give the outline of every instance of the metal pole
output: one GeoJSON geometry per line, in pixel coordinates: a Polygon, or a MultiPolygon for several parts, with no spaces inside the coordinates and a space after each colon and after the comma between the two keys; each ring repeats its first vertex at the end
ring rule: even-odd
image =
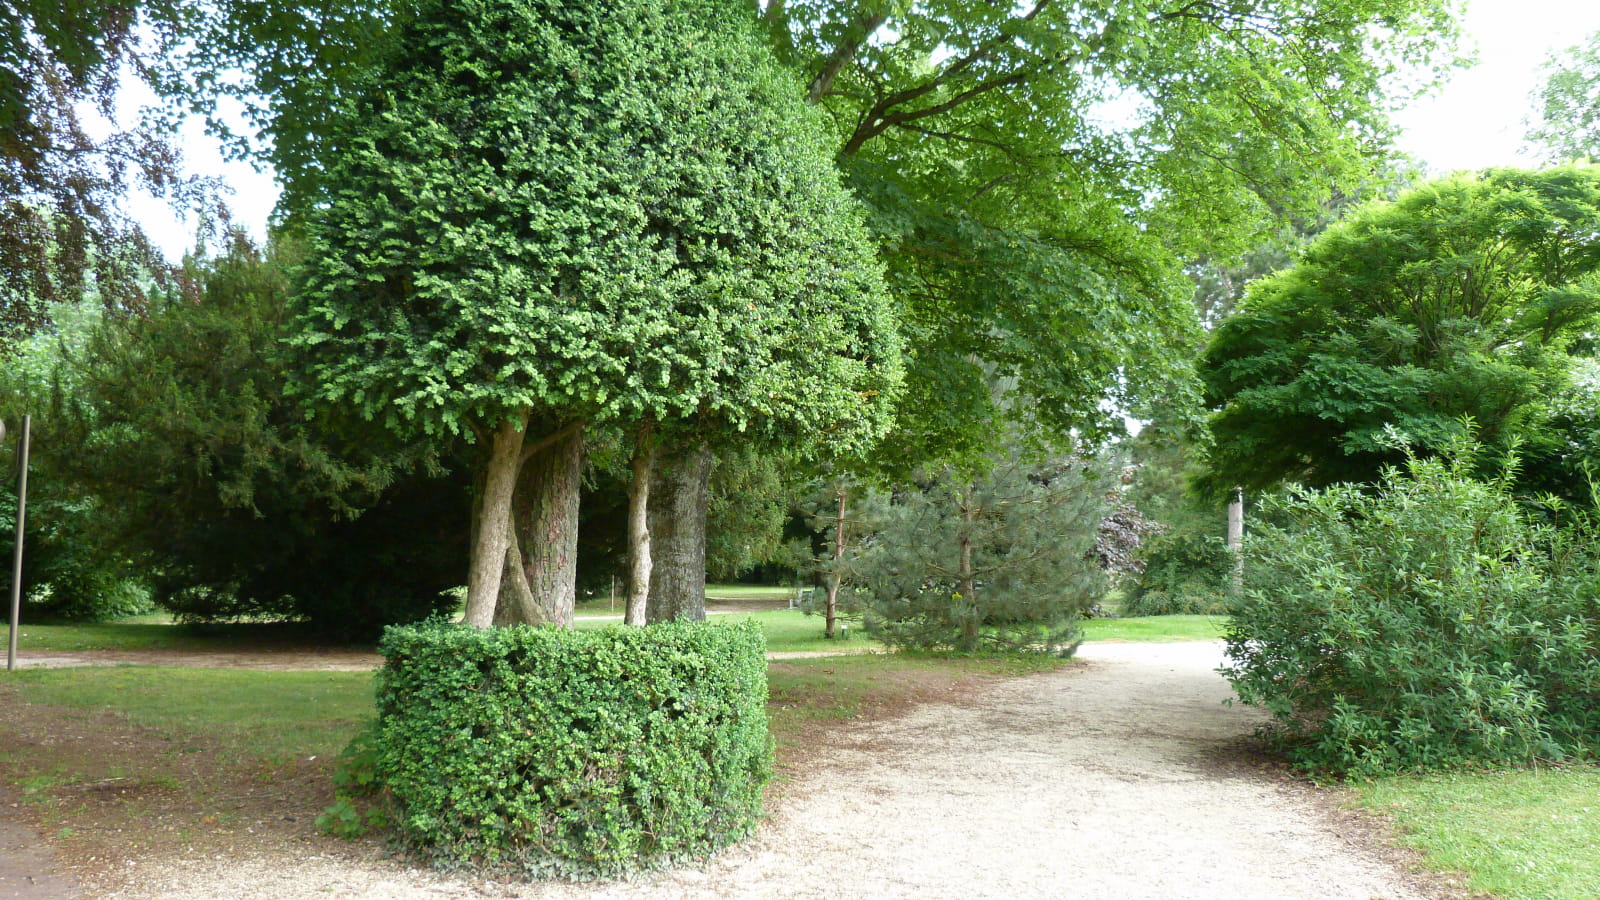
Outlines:
{"type": "Polygon", "coordinates": [[[24,415],[19,450],[18,496],[13,561],[7,666],[8,671],[15,670],[19,625],[25,518],[31,426],[31,416],[24,415]]]}

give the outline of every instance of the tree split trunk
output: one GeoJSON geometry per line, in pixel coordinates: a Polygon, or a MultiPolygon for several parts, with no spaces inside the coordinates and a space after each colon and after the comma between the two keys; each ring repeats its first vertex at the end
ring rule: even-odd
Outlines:
{"type": "Polygon", "coordinates": [[[582,427],[572,427],[551,437],[524,461],[513,505],[515,536],[519,543],[519,560],[507,553],[507,564],[519,564],[525,578],[526,591],[514,582],[499,623],[549,624],[570,628],[574,610],[577,554],[578,517],[584,444],[582,427]]]}
{"type": "Polygon", "coordinates": [[[659,455],[652,483],[648,518],[652,556],[647,614],[650,623],[682,619],[702,622],[705,618],[705,532],[710,476],[713,459],[709,445],[697,442],[674,453],[663,452],[659,455]]]}
{"type": "Polygon", "coordinates": [[[468,593],[464,615],[465,624],[477,628],[487,628],[493,623],[499,596],[508,544],[514,539],[510,528],[512,503],[521,462],[528,410],[524,409],[500,424],[491,440],[490,457],[484,472],[483,490],[479,503],[468,582],[468,593]]]}

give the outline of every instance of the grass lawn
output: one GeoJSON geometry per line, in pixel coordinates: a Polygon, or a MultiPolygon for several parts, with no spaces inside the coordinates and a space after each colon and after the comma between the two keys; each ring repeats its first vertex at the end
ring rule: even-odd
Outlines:
{"type": "Polygon", "coordinates": [[[1393,818],[1405,836],[1405,842],[1425,852],[1430,864],[1441,870],[1467,872],[1470,887],[1507,900],[1593,900],[1600,895],[1600,768],[1575,768],[1384,778],[1357,788],[1363,806],[1393,818]]]}
{"type": "Polygon", "coordinates": [[[28,702],[100,712],[113,711],[134,725],[152,729],[167,739],[180,741],[200,736],[229,757],[247,757],[269,762],[312,756],[332,759],[373,716],[374,686],[372,673],[145,667],[120,667],[20,670],[4,677],[28,702]]]}
{"type": "Polygon", "coordinates": [[[1227,616],[1189,615],[1170,615],[1135,618],[1100,618],[1085,620],[1084,625],[1085,641],[1124,641],[1147,642],[1178,641],[1205,641],[1222,639],[1227,620],[1227,616]]]}

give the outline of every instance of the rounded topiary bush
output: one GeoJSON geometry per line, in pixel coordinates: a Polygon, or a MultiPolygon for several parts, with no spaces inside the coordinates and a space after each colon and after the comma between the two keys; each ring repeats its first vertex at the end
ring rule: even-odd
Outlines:
{"type": "Polygon", "coordinates": [[[378,681],[377,777],[391,793],[402,840],[418,853],[443,866],[506,870],[529,877],[614,875],[708,852],[750,834],[761,813],[761,792],[771,773],[772,755],[766,715],[765,640],[754,623],[682,623],[585,631],[522,627],[487,630],[438,625],[390,628],[380,647],[387,661],[378,681]]]}

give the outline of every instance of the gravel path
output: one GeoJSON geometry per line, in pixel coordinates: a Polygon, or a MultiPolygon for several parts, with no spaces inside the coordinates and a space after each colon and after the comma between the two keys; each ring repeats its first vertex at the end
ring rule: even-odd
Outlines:
{"type": "Polygon", "coordinates": [[[1409,900],[1435,896],[1403,870],[1399,854],[1376,845],[1357,818],[1331,808],[1327,799],[1255,762],[1239,747],[1259,717],[1252,711],[1222,705],[1230,690],[1214,670],[1221,660],[1220,644],[1088,644],[1081,652],[1085,665],[1002,684],[960,704],[925,704],[906,716],[859,729],[818,768],[789,787],[776,813],[758,837],[699,868],[662,874],[638,883],[603,885],[506,885],[452,880],[375,858],[230,854],[227,858],[130,863],[128,889],[108,896],[138,900],[179,897],[234,898],[637,898],[886,898],[1065,897],[1306,900],[1409,900]]]}

